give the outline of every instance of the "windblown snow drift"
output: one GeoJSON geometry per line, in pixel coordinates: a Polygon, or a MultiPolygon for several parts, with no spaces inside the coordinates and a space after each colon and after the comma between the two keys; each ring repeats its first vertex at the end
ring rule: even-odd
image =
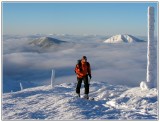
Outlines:
{"type": "MultiPolygon", "coordinates": [[[[96,81],[91,81],[90,96],[95,98],[95,101],[91,101],[75,97],[75,91],[76,83],[64,83],[59,85],[55,85],[53,89],[49,86],[44,86],[26,89],[18,92],[11,93],[7,93],[3,94],[3,111],[2,116],[3,114],[3,120],[148,120],[158,120],[158,112],[157,89],[153,89],[147,90],[142,91],[139,87],[130,88],[125,86],[119,85],[111,85],[104,82],[96,81]]],[[[81,92],[82,96],[84,90],[82,87],[81,92]]]]}

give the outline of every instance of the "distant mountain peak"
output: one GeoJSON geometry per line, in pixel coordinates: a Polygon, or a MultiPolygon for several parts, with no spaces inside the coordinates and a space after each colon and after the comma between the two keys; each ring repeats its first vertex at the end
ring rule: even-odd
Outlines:
{"type": "Polygon", "coordinates": [[[119,34],[114,36],[113,36],[104,41],[104,43],[127,43],[140,42],[144,42],[144,40],[141,40],[131,35],[125,34],[119,34]]]}
{"type": "Polygon", "coordinates": [[[56,45],[61,44],[66,42],[64,41],[53,38],[49,37],[41,37],[37,39],[36,39],[29,43],[32,45],[35,45],[41,47],[49,47],[53,45],[56,45]]]}

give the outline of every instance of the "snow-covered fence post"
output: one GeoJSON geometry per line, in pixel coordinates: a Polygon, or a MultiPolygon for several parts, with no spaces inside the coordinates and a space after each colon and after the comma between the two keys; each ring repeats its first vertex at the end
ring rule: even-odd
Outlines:
{"type": "Polygon", "coordinates": [[[20,81],[20,86],[21,92],[23,89],[23,87],[21,82],[20,81]]]}
{"type": "Polygon", "coordinates": [[[144,81],[142,81],[140,85],[141,89],[144,89],[153,88],[155,83],[156,83],[156,54],[157,56],[154,40],[155,42],[154,37],[154,21],[155,23],[154,16],[154,7],[148,7],[148,39],[147,54],[147,71],[146,82],[144,81]]]}
{"type": "Polygon", "coordinates": [[[54,87],[55,75],[55,71],[56,70],[52,69],[51,80],[51,87],[53,88],[54,87]]]}

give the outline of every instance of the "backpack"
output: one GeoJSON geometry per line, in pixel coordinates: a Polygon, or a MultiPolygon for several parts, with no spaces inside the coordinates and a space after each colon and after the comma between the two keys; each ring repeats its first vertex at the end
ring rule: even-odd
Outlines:
{"type": "Polygon", "coordinates": [[[80,69],[81,72],[82,70],[82,66],[80,58],[78,61],[77,59],[77,64],[75,65],[78,65],[80,69]]]}
{"type": "Polygon", "coordinates": [[[77,65],[81,65],[81,60],[79,60],[81,59],[77,60],[77,65]]]}

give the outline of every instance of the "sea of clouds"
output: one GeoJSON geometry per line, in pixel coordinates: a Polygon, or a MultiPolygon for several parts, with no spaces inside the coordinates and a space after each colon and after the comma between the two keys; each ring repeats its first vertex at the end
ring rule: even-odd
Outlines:
{"type": "MultiPolygon", "coordinates": [[[[59,35],[51,34],[49,35],[35,35],[23,36],[3,35],[3,47],[2,45],[3,53],[2,60],[3,68],[3,92],[8,92],[21,90],[19,84],[21,82],[24,88],[33,87],[43,85],[49,85],[51,76],[51,70],[55,68],[56,74],[55,84],[66,82],[76,82],[76,76],[74,70],[77,60],[80,59],[83,55],[87,56],[89,63],[90,61],[92,72],[92,80],[99,82],[103,81],[107,82],[111,84],[117,84],[126,85],[132,87],[138,86],[141,81],[146,79],[147,57],[147,42],[135,43],[108,44],[102,42],[108,38],[108,36],[96,35],[59,35]],[[67,41],[68,43],[61,45],[57,45],[61,47],[54,49],[44,49],[38,48],[29,44],[32,40],[46,36],[52,37],[63,41],[67,41]]],[[[144,36],[139,39],[146,39],[144,36]]]]}

